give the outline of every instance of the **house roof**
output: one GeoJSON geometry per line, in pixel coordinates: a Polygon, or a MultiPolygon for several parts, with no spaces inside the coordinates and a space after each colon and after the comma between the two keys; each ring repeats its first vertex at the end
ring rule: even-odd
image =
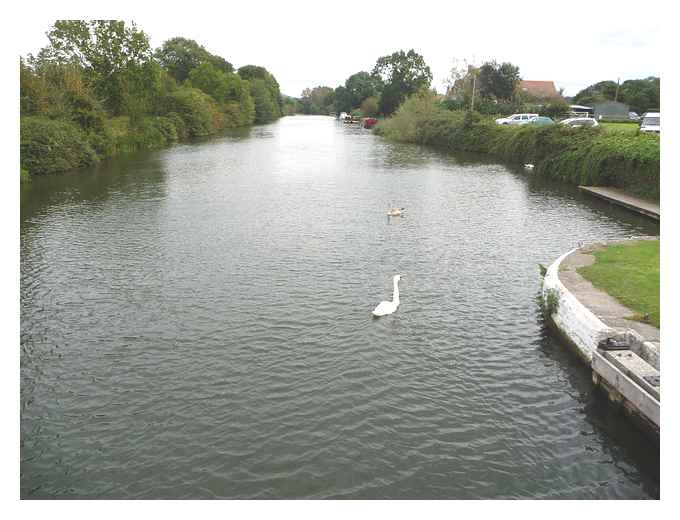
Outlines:
{"type": "Polygon", "coordinates": [[[545,98],[556,97],[560,96],[553,81],[542,81],[520,80],[520,89],[533,97],[545,98]]]}

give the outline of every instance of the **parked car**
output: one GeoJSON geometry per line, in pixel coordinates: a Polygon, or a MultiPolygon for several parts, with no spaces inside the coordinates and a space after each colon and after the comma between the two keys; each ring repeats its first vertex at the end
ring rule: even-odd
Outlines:
{"type": "Polygon", "coordinates": [[[542,126],[553,125],[556,123],[550,117],[542,116],[538,116],[531,119],[528,124],[539,126],[542,126]]]}
{"type": "Polygon", "coordinates": [[[644,116],[640,128],[640,132],[647,133],[660,133],[660,112],[647,112],[644,116]]]}
{"type": "Polygon", "coordinates": [[[561,124],[571,127],[591,127],[591,128],[599,126],[599,124],[597,120],[593,118],[576,117],[578,118],[571,118],[563,120],[561,124]]]}
{"type": "Polygon", "coordinates": [[[523,113],[519,114],[514,114],[510,116],[503,118],[496,119],[496,124],[507,125],[519,125],[528,123],[533,118],[538,117],[538,114],[523,113]]]}

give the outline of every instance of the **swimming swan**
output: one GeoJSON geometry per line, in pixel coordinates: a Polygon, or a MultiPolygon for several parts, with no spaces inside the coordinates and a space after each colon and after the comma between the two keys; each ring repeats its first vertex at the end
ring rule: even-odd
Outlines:
{"type": "Polygon", "coordinates": [[[394,217],[398,216],[402,216],[403,212],[404,212],[405,208],[389,208],[386,215],[394,217]]]}
{"type": "Polygon", "coordinates": [[[400,275],[395,275],[393,278],[394,289],[392,301],[382,301],[372,312],[373,316],[378,317],[388,315],[394,313],[397,309],[400,303],[399,294],[398,283],[401,277],[400,275]]]}

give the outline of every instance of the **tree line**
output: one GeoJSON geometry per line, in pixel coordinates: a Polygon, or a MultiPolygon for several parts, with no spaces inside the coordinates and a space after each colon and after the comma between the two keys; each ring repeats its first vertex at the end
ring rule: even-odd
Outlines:
{"type": "MultiPolygon", "coordinates": [[[[545,98],[537,98],[520,88],[521,77],[519,67],[513,63],[488,60],[479,65],[473,65],[464,60],[454,60],[454,64],[446,81],[446,93],[439,98],[448,110],[469,110],[488,115],[504,115],[523,111],[535,112],[555,118],[566,115],[569,111],[568,103],[585,104],[617,99],[629,105],[631,109],[640,113],[660,106],[660,80],[656,77],[628,80],[619,86],[614,81],[603,81],[587,87],[572,98],[563,97],[561,90],[557,95],[545,98]]],[[[391,116],[406,99],[422,89],[431,89],[432,74],[423,57],[412,49],[407,52],[402,50],[379,58],[371,72],[361,71],[349,76],[344,84],[335,88],[320,86],[305,89],[299,99],[287,98],[285,113],[324,114],[345,112],[363,116],[391,116]]]]}
{"type": "Polygon", "coordinates": [[[630,109],[640,114],[649,111],[660,108],[660,78],[651,76],[643,79],[634,79],[626,80],[622,84],[609,80],[596,83],[582,90],[574,96],[572,100],[574,104],[588,105],[604,101],[618,101],[629,105],[630,109]]]}
{"type": "Polygon", "coordinates": [[[284,103],[277,80],[266,68],[248,64],[237,69],[223,57],[211,53],[194,40],[181,37],[172,38],[153,51],[147,35],[134,24],[113,20],[60,20],[47,33],[49,44],[36,55],[20,59],[21,168],[32,174],[50,173],[86,165],[123,151],[159,147],[178,140],[213,134],[223,129],[270,122],[283,115],[284,103]]]}
{"type": "Polygon", "coordinates": [[[402,50],[378,58],[371,72],[360,71],[348,77],[343,85],[333,88],[326,86],[305,89],[299,98],[289,102],[289,111],[304,114],[352,113],[366,116],[391,115],[406,98],[424,88],[429,88],[432,80],[432,72],[422,56],[412,49],[406,52],[402,50]]]}

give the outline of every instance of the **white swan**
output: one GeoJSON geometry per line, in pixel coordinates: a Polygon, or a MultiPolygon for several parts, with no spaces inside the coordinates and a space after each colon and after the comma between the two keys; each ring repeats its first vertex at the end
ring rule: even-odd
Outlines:
{"type": "Polygon", "coordinates": [[[397,309],[400,303],[399,294],[398,283],[401,277],[400,275],[395,275],[393,278],[394,291],[393,292],[393,301],[384,301],[380,302],[377,306],[372,312],[373,316],[378,317],[388,315],[394,313],[397,309]]]}
{"type": "Polygon", "coordinates": [[[395,217],[398,216],[402,216],[403,212],[404,212],[405,208],[398,208],[394,207],[396,208],[389,208],[386,215],[395,217]]]}

